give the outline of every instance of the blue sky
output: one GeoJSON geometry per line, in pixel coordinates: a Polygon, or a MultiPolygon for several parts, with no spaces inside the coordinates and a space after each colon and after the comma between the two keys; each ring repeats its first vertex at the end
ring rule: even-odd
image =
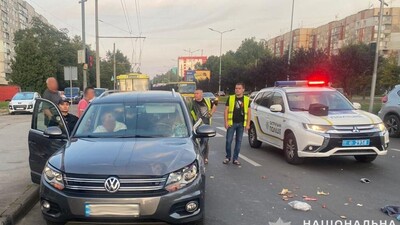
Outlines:
{"type": "MultiPolygon", "coordinates": [[[[138,22],[135,4],[135,0],[99,0],[99,19],[104,22],[99,23],[100,36],[120,36],[141,35],[147,37],[142,44],[141,72],[153,75],[165,72],[177,64],[177,57],[189,54],[183,49],[200,50],[193,54],[200,54],[202,49],[204,55],[219,55],[219,34],[209,31],[209,27],[219,30],[236,29],[224,35],[223,52],[230,50],[236,50],[245,38],[254,37],[258,40],[270,38],[289,31],[290,26],[291,0],[205,0],[201,1],[189,0],[136,0],[140,6],[140,24],[138,22]],[[126,6],[127,15],[126,19],[122,5],[126,6]]],[[[356,0],[295,0],[294,28],[303,27],[315,27],[336,19],[340,19],[367,8],[372,4],[377,8],[380,1],[356,0]]],[[[59,28],[67,28],[70,35],[81,35],[81,7],[77,0],[27,0],[37,11],[48,19],[50,23],[59,28]]],[[[140,49],[140,41],[132,41],[128,39],[100,39],[100,53],[103,57],[107,50],[111,50],[114,42],[132,61],[138,61],[140,49]]],[[[95,33],[94,0],[87,0],[86,5],[86,35],[87,43],[92,45],[93,50],[95,46],[95,33]]],[[[400,7],[400,0],[387,1],[390,5],[400,7]]]]}

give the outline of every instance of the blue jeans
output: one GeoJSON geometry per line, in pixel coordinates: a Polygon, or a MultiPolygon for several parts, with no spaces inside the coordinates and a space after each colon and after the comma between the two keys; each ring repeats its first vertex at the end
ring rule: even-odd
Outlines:
{"type": "Polygon", "coordinates": [[[231,146],[233,141],[233,137],[236,131],[235,149],[234,147],[234,150],[233,161],[237,160],[239,156],[242,139],[243,135],[244,129],[243,123],[233,123],[233,125],[227,129],[226,140],[226,158],[230,160],[231,158],[231,146]]]}

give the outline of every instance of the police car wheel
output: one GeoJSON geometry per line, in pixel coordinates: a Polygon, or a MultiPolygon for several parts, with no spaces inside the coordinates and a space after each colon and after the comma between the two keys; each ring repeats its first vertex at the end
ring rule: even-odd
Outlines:
{"type": "Polygon", "coordinates": [[[299,164],[303,163],[303,159],[298,156],[298,151],[296,139],[293,133],[288,133],[285,138],[284,143],[284,154],[286,159],[288,163],[293,164],[299,164]]]}
{"type": "Polygon", "coordinates": [[[255,126],[252,122],[250,126],[248,138],[250,146],[253,148],[259,148],[262,144],[262,142],[257,140],[257,135],[255,126]]]}
{"type": "Polygon", "coordinates": [[[400,135],[400,119],[395,115],[390,115],[386,117],[385,117],[384,121],[385,125],[387,128],[390,137],[399,137],[400,135]]]}
{"type": "Polygon", "coordinates": [[[377,157],[377,155],[358,155],[354,156],[357,161],[359,162],[368,163],[374,161],[377,157]]]}

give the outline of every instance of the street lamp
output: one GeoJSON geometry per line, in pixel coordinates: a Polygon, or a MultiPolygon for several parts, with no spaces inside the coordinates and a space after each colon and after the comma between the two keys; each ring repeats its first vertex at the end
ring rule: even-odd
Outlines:
{"type": "Polygon", "coordinates": [[[221,31],[223,32],[210,28],[208,28],[212,31],[216,32],[220,34],[220,55],[219,60],[220,58],[219,73],[219,81],[218,86],[219,84],[218,91],[219,93],[221,90],[221,71],[222,57],[221,59],[222,51],[222,35],[225,33],[230,32],[236,29],[225,30],[227,31],[221,31]]]}
{"type": "MultiPolygon", "coordinates": [[[[290,38],[289,43],[288,60],[288,65],[290,68],[290,63],[292,50],[293,44],[293,23],[294,7],[294,2],[295,4],[294,0],[292,2],[291,22],[290,29],[290,38]]],[[[289,79],[289,71],[287,75],[287,80],[289,81],[290,77],[289,79]]]]}
{"type": "Polygon", "coordinates": [[[186,49],[182,50],[189,53],[189,56],[192,56],[194,52],[200,51],[200,49],[199,49],[192,51],[191,51],[190,47],[188,50],[184,50],[186,49]]]}

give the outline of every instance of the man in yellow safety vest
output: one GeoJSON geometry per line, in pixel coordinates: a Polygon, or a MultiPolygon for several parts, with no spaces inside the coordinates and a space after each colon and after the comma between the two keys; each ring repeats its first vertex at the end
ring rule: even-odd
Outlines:
{"type": "Polygon", "coordinates": [[[242,83],[237,83],[235,86],[235,95],[230,95],[227,100],[224,114],[225,126],[227,130],[226,135],[226,156],[223,162],[225,164],[229,163],[231,159],[231,147],[233,140],[234,135],[236,132],[236,137],[233,158],[233,164],[237,165],[241,165],[238,159],[243,135],[244,129],[249,130],[250,126],[251,111],[249,107],[249,97],[244,95],[245,85],[242,83]]]}
{"type": "MultiPolygon", "coordinates": [[[[200,118],[201,118],[204,124],[212,125],[211,124],[211,118],[214,113],[216,110],[216,105],[208,98],[203,98],[203,90],[199,88],[195,90],[194,94],[194,98],[191,105],[191,115],[194,122],[195,122],[200,118]]],[[[203,157],[206,164],[208,163],[208,153],[209,151],[208,138],[202,138],[201,140],[201,144],[204,145],[203,157]]]]}

